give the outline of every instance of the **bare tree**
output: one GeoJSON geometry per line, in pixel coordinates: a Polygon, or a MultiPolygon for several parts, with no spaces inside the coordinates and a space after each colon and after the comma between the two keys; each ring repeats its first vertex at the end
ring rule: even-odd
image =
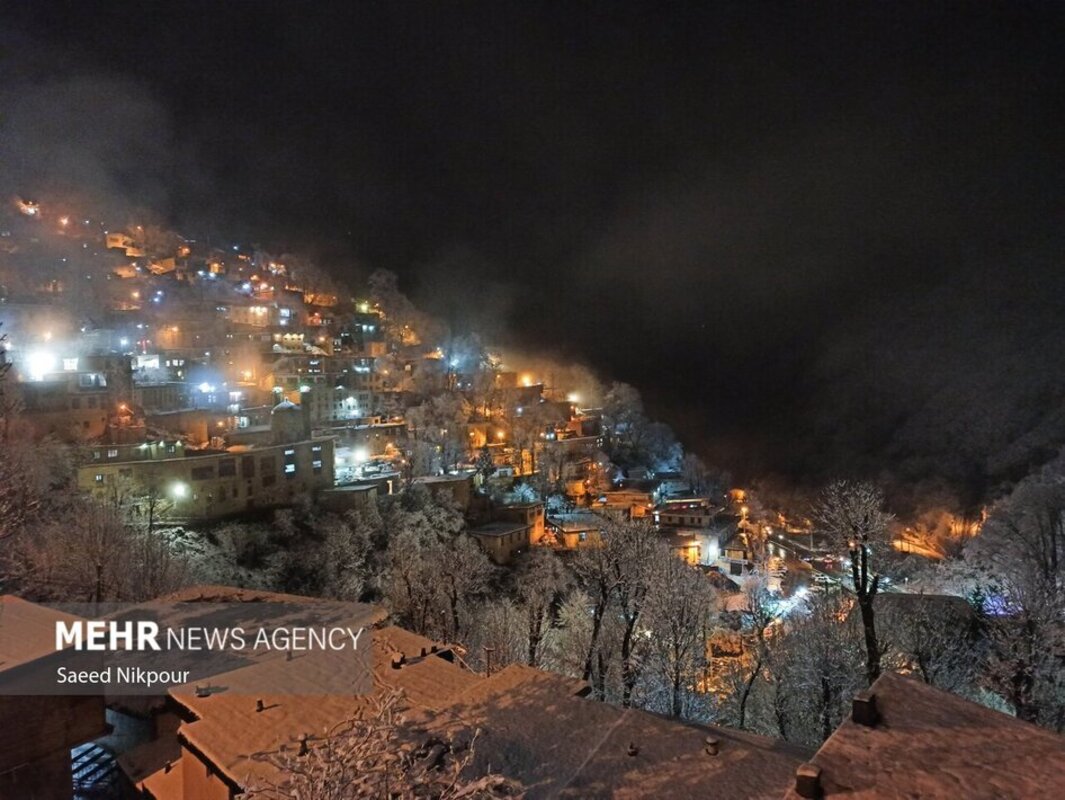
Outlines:
{"type": "Polygon", "coordinates": [[[518,588],[517,592],[521,602],[520,608],[526,620],[527,638],[527,664],[536,667],[540,666],[545,635],[551,625],[555,606],[572,582],[572,576],[551,549],[540,547],[532,550],[523,561],[518,570],[516,577],[518,588]]]}
{"type": "MultiPolygon", "coordinates": [[[[618,580],[615,571],[612,567],[614,553],[601,544],[579,550],[574,565],[583,589],[588,598],[592,622],[586,638],[587,645],[581,677],[585,681],[591,681],[604,625],[613,602],[618,580]]],[[[596,687],[601,700],[603,697],[604,687],[601,680],[596,687]]]]}
{"type": "Polygon", "coordinates": [[[167,541],[130,527],[113,508],[85,501],[72,507],[65,514],[56,517],[18,540],[10,565],[11,575],[23,596],[35,599],[79,602],[142,601],[179,588],[189,580],[186,562],[173,553],[167,541]]]}
{"type": "Polygon", "coordinates": [[[769,656],[770,643],[768,638],[770,626],[777,619],[780,602],[769,590],[769,579],[763,569],[748,578],[743,587],[743,609],[740,613],[742,635],[745,646],[743,657],[738,661],[740,682],[737,700],[736,727],[744,728],[746,724],[747,707],[753,687],[761,674],[769,656]]]}
{"type": "Polygon", "coordinates": [[[659,557],[653,591],[648,602],[647,621],[654,671],[668,689],[668,712],[676,717],[687,716],[693,687],[705,673],[707,621],[713,607],[713,588],[703,573],[667,551],[659,557]]]}
{"type": "Polygon", "coordinates": [[[772,729],[792,741],[815,746],[828,737],[844,718],[849,701],[860,687],[862,647],[852,628],[841,623],[848,611],[845,602],[837,597],[822,597],[812,600],[806,612],[792,618],[781,640],[775,641],[763,674],[772,687],[771,712],[774,718],[772,729]]]}
{"type": "Polygon", "coordinates": [[[976,614],[963,598],[937,595],[909,594],[880,595],[877,613],[878,636],[880,641],[884,666],[895,671],[914,674],[930,685],[963,694],[971,692],[975,683],[976,669],[984,644],[977,633],[976,614]]]}
{"type": "Polygon", "coordinates": [[[837,481],[825,488],[814,513],[821,527],[839,546],[845,546],[850,556],[852,580],[861,614],[866,653],[866,676],[870,686],[881,673],[879,643],[876,635],[874,602],[880,586],[880,576],[872,569],[871,558],[876,550],[888,544],[888,527],[893,517],[883,510],[883,496],[880,490],[868,483],[837,481]]]}
{"type": "Polygon", "coordinates": [[[1039,473],[1023,480],[1011,495],[994,508],[982,530],[965,548],[965,559],[978,572],[980,586],[977,598],[983,614],[983,623],[987,636],[987,649],[980,673],[985,686],[1009,702],[1018,717],[1059,730],[1065,729],[1065,680],[1059,654],[1065,650],[1065,589],[1062,581],[1065,514],[1065,461],[1061,457],[1039,473]]]}
{"type": "Polygon", "coordinates": [[[468,628],[470,604],[481,597],[487,591],[493,568],[485,553],[472,537],[463,534],[440,543],[428,552],[429,562],[434,564],[438,575],[437,582],[441,600],[438,604],[437,611],[441,621],[440,630],[445,641],[461,641],[468,628]]]}

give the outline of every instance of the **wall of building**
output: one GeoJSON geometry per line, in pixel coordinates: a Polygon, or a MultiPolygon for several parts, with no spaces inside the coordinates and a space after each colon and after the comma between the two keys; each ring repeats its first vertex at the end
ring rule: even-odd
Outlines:
{"type": "Polygon", "coordinates": [[[0,800],[29,800],[33,798],[69,798],[72,792],[70,748],[105,734],[105,709],[102,697],[61,696],[49,697],[27,696],[0,696],[0,800]]]}
{"type": "Polygon", "coordinates": [[[216,769],[210,766],[187,748],[183,746],[181,755],[182,763],[182,774],[184,793],[183,798],[196,798],[196,800],[230,800],[232,794],[229,786],[219,776],[216,769]]]}
{"type": "Polygon", "coordinates": [[[334,482],[334,455],[332,439],[322,438],[269,446],[160,460],[93,463],[78,469],[78,487],[105,499],[119,486],[128,485],[141,490],[156,486],[173,505],[169,513],[176,518],[207,519],[220,517],[248,510],[290,504],[300,496],[332,487],[334,482]]]}

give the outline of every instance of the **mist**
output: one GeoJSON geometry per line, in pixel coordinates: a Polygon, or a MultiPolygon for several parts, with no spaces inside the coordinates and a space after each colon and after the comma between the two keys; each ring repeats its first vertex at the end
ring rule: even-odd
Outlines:
{"type": "Polygon", "coordinates": [[[5,35],[0,191],[77,198],[122,218],[147,215],[188,234],[257,242],[271,251],[307,254],[356,294],[378,267],[398,272],[403,291],[457,335],[476,333],[528,370],[546,375],[587,364],[589,388],[618,379],[639,387],[651,414],[671,425],[687,447],[745,480],[762,477],[807,487],[841,475],[877,479],[902,506],[947,502],[963,509],[979,505],[1064,444],[1065,371],[1055,356],[1065,342],[1060,315],[1063,192],[1061,8],[1001,7],[964,14],[949,6],[904,3],[870,9],[782,8],[771,27],[755,9],[693,9],[667,21],[634,4],[563,15],[446,14],[435,9],[221,9],[201,20],[177,9],[161,10],[152,37],[113,38],[139,10],[69,8],[58,23],[43,10],[21,9],[5,35]]]}

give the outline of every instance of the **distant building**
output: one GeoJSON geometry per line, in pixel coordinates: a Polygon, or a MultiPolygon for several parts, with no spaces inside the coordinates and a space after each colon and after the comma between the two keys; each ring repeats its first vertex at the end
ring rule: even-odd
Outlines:
{"type": "Polygon", "coordinates": [[[652,515],[654,506],[651,492],[634,489],[620,489],[615,491],[601,492],[593,503],[593,507],[598,512],[617,520],[640,519],[652,515]]]}
{"type": "Polygon", "coordinates": [[[469,535],[477,541],[494,563],[502,565],[511,563],[515,555],[528,549],[530,542],[531,526],[524,522],[515,522],[497,521],[468,530],[469,535]]]}
{"type": "Polygon", "coordinates": [[[460,474],[456,475],[424,476],[415,478],[413,484],[426,487],[435,500],[439,501],[447,496],[464,512],[469,508],[473,493],[473,474],[460,474]]]}
{"type": "Polygon", "coordinates": [[[689,528],[706,528],[711,526],[715,517],[715,511],[706,498],[686,498],[669,500],[659,504],[654,512],[655,520],[659,525],[689,528]]]}
{"type": "Polygon", "coordinates": [[[136,446],[99,448],[93,452],[100,456],[78,470],[78,487],[102,498],[127,492],[134,497],[148,493],[165,496],[171,505],[170,514],[177,518],[210,519],[249,510],[290,504],[298,498],[332,487],[334,483],[334,452],[333,439],[304,437],[300,409],[287,402],[275,407],[272,426],[273,444],[257,446],[236,446],[225,450],[207,451],[187,451],[177,442],[145,443],[136,446]]]}
{"type": "Polygon", "coordinates": [[[514,503],[496,507],[492,513],[494,519],[500,521],[520,523],[529,527],[530,531],[530,544],[539,544],[544,537],[545,533],[545,515],[543,502],[527,502],[525,503],[514,503]]]}
{"type": "Polygon", "coordinates": [[[577,511],[564,513],[549,514],[546,519],[545,535],[542,541],[560,549],[573,550],[601,543],[601,531],[605,523],[602,517],[588,511],[577,511]]]}

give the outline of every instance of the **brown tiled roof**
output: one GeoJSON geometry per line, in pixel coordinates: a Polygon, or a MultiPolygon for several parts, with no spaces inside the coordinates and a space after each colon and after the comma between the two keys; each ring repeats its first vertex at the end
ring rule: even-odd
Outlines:
{"type": "MultiPolygon", "coordinates": [[[[203,754],[233,782],[245,786],[249,779],[273,777],[274,769],[261,755],[278,751],[281,745],[296,747],[301,734],[320,735],[352,717],[367,704],[367,697],[328,692],[336,677],[329,671],[335,662],[306,655],[291,661],[277,659],[254,665],[218,679],[237,691],[222,692],[198,698],[192,686],[173,688],[170,694],[198,719],[180,726],[180,734],[195,750],[203,754]],[[256,696],[242,685],[277,679],[264,672],[283,671],[292,693],[256,696]],[[255,699],[263,699],[264,710],[257,712],[255,699]]],[[[374,685],[377,690],[401,689],[408,703],[428,709],[444,704],[482,678],[430,652],[435,642],[393,626],[373,631],[374,685]],[[401,653],[408,659],[398,670],[392,667],[392,654],[401,653]]]]}
{"type": "MultiPolygon", "coordinates": [[[[1017,800],[1060,796],[1065,783],[1065,738],[1056,734],[909,678],[890,673],[882,675],[872,686],[880,719],[873,728],[847,720],[833,733],[811,760],[820,767],[824,797],[852,800],[887,800],[917,798],[924,800],[1017,800]]],[[[786,795],[786,800],[800,800],[793,787],[786,795]]]]}
{"type": "Polygon", "coordinates": [[[744,733],[682,723],[645,712],[621,708],[577,696],[584,683],[522,666],[511,666],[471,688],[425,724],[445,729],[481,730],[476,747],[475,769],[488,769],[518,780],[525,786],[528,798],[698,798],[777,799],[785,792],[803,755],[767,738],[744,733]],[[717,755],[707,753],[707,737],[717,741],[717,755]]]}
{"type": "Polygon", "coordinates": [[[61,620],[69,623],[81,618],[51,608],[26,601],[12,595],[0,595],[0,671],[8,669],[55,653],[55,622],[61,620]]]}

